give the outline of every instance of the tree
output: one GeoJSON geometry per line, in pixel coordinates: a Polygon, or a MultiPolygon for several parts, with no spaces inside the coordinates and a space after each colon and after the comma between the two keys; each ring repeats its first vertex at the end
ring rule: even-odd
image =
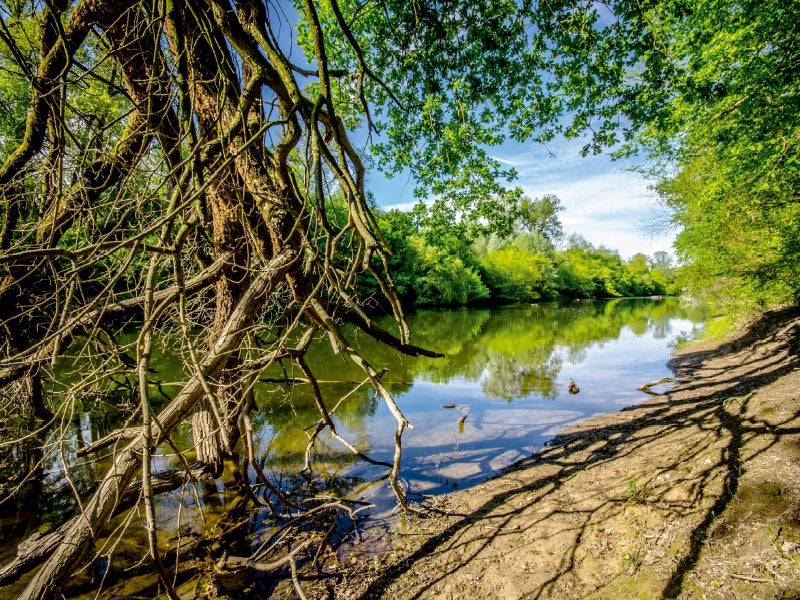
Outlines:
{"type": "MultiPolygon", "coordinates": [[[[604,19],[596,3],[575,9],[576,17],[591,23],[584,36],[588,68],[569,70],[572,90],[587,90],[572,122],[572,133],[580,133],[593,118],[597,122],[587,151],[615,144],[621,136],[628,144],[616,148],[624,153],[644,148],[658,169],[657,188],[680,230],[677,247],[687,281],[695,293],[714,296],[721,304],[759,306],[797,300],[798,183],[798,124],[797,65],[800,60],[797,3],[715,0],[688,3],[677,0],[664,2],[614,2],[608,6],[614,18],[604,19]]],[[[577,43],[581,33],[564,30],[562,48],[577,43]]]]}
{"type": "MultiPolygon", "coordinates": [[[[132,435],[120,432],[103,443],[116,447],[114,463],[88,498],[80,498],[82,513],[67,523],[58,537],[38,547],[47,560],[21,597],[53,598],[116,511],[118,501],[138,477],[147,518],[151,557],[158,572],[165,575],[158,552],[151,473],[151,454],[182,421],[191,418],[197,456],[212,476],[247,431],[253,381],[271,364],[289,359],[316,385],[303,357],[317,331],[326,331],[336,350],[350,356],[397,417],[397,453],[390,477],[399,497],[400,436],[407,423],[371,365],[345,339],[332,315],[348,318],[370,335],[406,353],[435,355],[409,344],[409,333],[386,263],[386,252],[363,190],[363,161],[348,140],[345,124],[349,107],[340,108],[331,92],[332,80],[319,30],[315,55],[317,85],[306,91],[300,80],[313,74],[293,66],[274,40],[279,15],[265,3],[243,0],[234,7],[225,2],[127,3],[82,0],[71,6],[65,2],[18,4],[0,14],[4,104],[22,89],[30,99],[26,122],[3,123],[4,162],[0,168],[2,202],[0,312],[3,333],[0,384],[11,399],[22,389],[20,410],[44,418],[71,413],[70,403],[91,389],[109,391],[108,370],[120,371],[133,383],[139,418],[132,418],[132,435]],[[171,336],[181,353],[187,375],[168,403],[156,413],[150,359],[159,333],[171,336]],[[353,284],[362,272],[374,277],[398,321],[398,335],[379,329],[363,314],[353,284]],[[80,383],[56,395],[47,395],[49,367],[67,352],[85,353],[87,370],[100,352],[103,369],[83,371],[80,383]],[[118,345],[115,333],[132,318],[142,323],[133,344],[118,345]],[[344,220],[333,219],[332,188],[343,197],[344,220]],[[208,332],[203,340],[194,333],[196,325],[208,332]]],[[[324,398],[317,394],[321,427],[335,428],[324,398]]],[[[302,18],[318,24],[316,6],[306,2],[302,18]]],[[[366,75],[363,63],[353,73],[366,75]]]]}
{"type": "Polygon", "coordinates": [[[417,302],[422,305],[462,305],[482,300],[488,299],[489,291],[481,280],[475,269],[465,263],[459,255],[450,248],[429,245],[422,236],[413,236],[411,242],[419,259],[415,285],[417,292],[417,302]]]}
{"type": "Polygon", "coordinates": [[[491,250],[482,257],[482,268],[487,286],[491,291],[493,298],[504,301],[530,301],[553,297],[552,289],[555,277],[555,270],[553,264],[546,256],[531,253],[514,246],[507,246],[501,249],[491,250]]]}
{"type": "Polygon", "coordinates": [[[680,136],[681,142],[666,156],[672,160],[678,174],[665,176],[659,189],[683,229],[676,244],[681,257],[689,264],[687,275],[696,290],[710,290],[721,304],[775,304],[799,299],[797,282],[798,188],[798,107],[796,66],[800,57],[796,4],[779,2],[701,3],[683,16],[668,15],[663,26],[670,28],[665,40],[675,63],[686,63],[674,79],[675,103],[670,109],[662,108],[674,125],[644,130],[647,141],[680,136]]]}
{"type": "MultiPolygon", "coordinates": [[[[358,354],[337,324],[345,317],[369,335],[407,354],[436,354],[411,345],[385,242],[364,191],[365,165],[349,134],[361,124],[371,136],[380,128],[385,136],[374,146],[377,163],[389,171],[409,166],[419,182],[419,193],[435,198],[430,215],[469,227],[499,217],[498,204],[520,193],[503,185],[514,174],[489,157],[487,148],[509,135],[525,140],[566,106],[550,98],[551,83],[543,77],[556,59],[541,35],[530,36],[537,18],[563,20],[563,16],[510,0],[475,2],[297,0],[297,15],[286,16],[287,7],[257,0],[175,0],[119,3],[108,0],[21,0],[0,6],[0,98],[4,107],[0,177],[0,324],[3,332],[0,383],[5,397],[30,419],[68,416],[76,399],[90,392],[110,396],[120,383],[136,407],[127,427],[92,447],[114,446],[115,461],[88,496],[77,498],[82,512],[34,548],[45,561],[21,597],[53,598],[68,575],[76,570],[132,485],[144,504],[151,560],[173,596],[158,550],[151,462],[153,453],[179,424],[191,419],[197,457],[206,476],[219,473],[223,459],[241,447],[245,467],[255,467],[248,436],[253,387],[265,367],[291,361],[313,388],[320,418],[311,440],[325,427],[337,436],[329,406],[303,356],[318,333],[354,362],[397,418],[395,455],[389,477],[400,501],[401,434],[408,424],[367,358],[358,354]],[[186,374],[160,407],[150,361],[156,345],[166,339],[178,353],[186,374]],[[396,334],[378,328],[365,313],[357,285],[370,276],[396,319],[396,334]],[[50,368],[70,353],[81,383],[55,388],[50,368]],[[290,24],[296,22],[308,65],[293,64],[290,24]],[[117,342],[125,323],[135,325],[132,343],[117,342]]],[[[7,573],[24,568],[16,560],[7,573]]],[[[20,490],[32,471],[16,482],[20,490]]]]}
{"type": "Polygon", "coordinates": [[[526,197],[522,198],[519,206],[518,229],[532,233],[538,233],[550,242],[554,246],[564,238],[564,232],[558,214],[564,210],[561,200],[554,195],[550,194],[533,200],[526,197]]]}

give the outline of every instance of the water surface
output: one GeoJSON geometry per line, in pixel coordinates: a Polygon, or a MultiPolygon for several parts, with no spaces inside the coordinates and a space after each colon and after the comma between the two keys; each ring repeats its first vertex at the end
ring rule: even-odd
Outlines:
{"type": "MultiPolygon", "coordinates": [[[[419,311],[409,318],[414,343],[445,354],[444,358],[407,358],[345,327],[345,333],[377,370],[388,369],[383,380],[413,427],[403,434],[402,481],[412,499],[470,487],[541,448],[562,429],[595,414],[615,411],[648,398],[636,387],[672,375],[665,366],[677,340],[692,336],[705,321],[704,309],[667,298],[529,305],[498,308],[419,311]],[[569,377],[581,387],[577,395],[568,394],[569,377]]],[[[325,433],[312,446],[312,474],[300,475],[312,430],[320,417],[307,384],[289,385],[275,381],[285,374],[275,368],[256,387],[257,410],[252,414],[256,460],[278,488],[375,503],[371,513],[376,523],[391,513],[396,501],[385,479],[387,468],[367,464],[325,433]]],[[[18,542],[35,531],[46,533],[76,511],[74,494],[87,495],[110,464],[111,456],[78,458],[75,451],[121,426],[119,421],[97,409],[94,396],[74,400],[67,425],[47,433],[43,452],[38,442],[12,449],[20,466],[38,464],[37,482],[24,492],[14,512],[0,514],[0,557],[4,563],[11,558],[18,542]],[[70,478],[64,476],[63,464],[70,464],[70,478]]],[[[332,415],[339,433],[365,454],[379,461],[392,462],[396,422],[382,400],[362,384],[365,374],[331,351],[324,338],[313,346],[308,359],[318,378],[330,410],[344,397],[332,415]]],[[[180,540],[205,532],[243,498],[233,473],[228,472],[218,481],[158,496],[160,542],[172,552],[180,540]]],[[[140,561],[142,550],[143,515],[127,513],[116,518],[111,528],[128,527],[126,534],[109,537],[114,547],[106,552],[98,542],[98,556],[114,556],[119,565],[140,561]]],[[[153,379],[163,382],[163,390],[169,395],[186,376],[164,339],[160,355],[153,358],[153,379]]],[[[256,547],[269,531],[273,520],[264,507],[251,510],[241,553],[256,547]]],[[[181,462],[169,447],[160,448],[154,469],[181,468],[181,462]]],[[[171,438],[178,448],[192,446],[189,425],[184,423],[171,438]]],[[[66,360],[58,380],[63,385],[73,383],[66,360]]],[[[112,558],[102,560],[100,571],[112,566],[112,558]]],[[[257,485],[253,470],[247,476],[257,485]]],[[[91,580],[91,572],[77,575],[91,580]]]]}
{"type": "MultiPolygon", "coordinates": [[[[637,387],[673,374],[665,367],[677,341],[695,334],[706,318],[702,308],[682,305],[676,298],[529,305],[498,308],[420,311],[409,318],[415,343],[446,354],[440,359],[403,357],[360,336],[360,348],[376,368],[388,368],[384,381],[413,427],[403,434],[403,480],[411,494],[436,494],[474,485],[540,448],[562,429],[595,414],[615,411],[648,398],[637,387]],[[574,395],[568,393],[568,378],[575,379],[581,391],[574,395]]],[[[280,395],[266,384],[259,392],[258,445],[269,467],[296,471],[308,440],[304,432],[319,418],[304,385],[296,386],[290,395],[280,395]]],[[[384,403],[371,392],[361,391],[349,398],[333,415],[339,432],[372,458],[391,462],[395,422],[384,403]]],[[[386,482],[368,485],[386,471],[355,460],[337,441],[324,437],[317,445],[320,455],[314,466],[324,480],[344,486],[337,491],[377,503],[381,513],[395,504],[386,482]]],[[[320,344],[310,361],[323,381],[331,406],[364,376],[320,344]]]]}

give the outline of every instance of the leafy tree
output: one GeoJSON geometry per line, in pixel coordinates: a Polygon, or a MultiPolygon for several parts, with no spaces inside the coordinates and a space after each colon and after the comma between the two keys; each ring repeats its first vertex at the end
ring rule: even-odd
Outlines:
{"type": "Polygon", "coordinates": [[[537,232],[527,233],[529,232],[520,232],[511,239],[511,245],[519,249],[527,252],[531,254],[538,254],[553,259],[555,250],[550,240],[543,235],[537,232]]]}
{"type": "MultiPolygon", "coordinates": [[[[411,214],[397,210],[383,211],[376,209],[376,220],[391,253],[387,260],[388,267],[398,294],[404,305],[409,306],[413,305],[417,297],[416,283],[420,269],[417,249],[412,240],[418,233],[411,214]]],[[[374,277],[368,277],[362,283],[360,293],[371,298],[381,298],[380,290],[374,277]]],[[[378,260],[375,260],[377,269],[381,267],[378,260]]]]}
{"type": "Polygon", "coordinates": [[[664,293],[672,295],[678,295],[679,291],[677,280],[677,274],[674,265],[673,257],[668,252],[662,251],[657,251],[653,255],[649,262],[650,270],[650,275],[657,287],[663,291],[655,293],[664,293]]]}
{"type": "MultiPolygon", "coordinates": [[[[657,292],[651,275],[648,263],[648,257],[642,253],[636,253],[624,266],[624,273],[626,277],[626,286],[630,295],[637,296],[651,295],[657,292]]],[[[665,293],[663,289],[657,293],[665,293]]]]}
{"type": "Polygon", "coordinates": [[[482,269],[486,283],[494,298],[503,301],[530,301],[552,297],[555,277],[555,270],[551,261],[543,255],[527,252],[515,246],[511,245],[503,248],[490,251],[482,257],[481,262],[482,269]]]}
{"type": "Polygon", "coordinates": [[[797,65],[800,60],[798,4],[771,0],[765,2],[721,0],[638,2],[619,0],[604,8],[594,3],[572,8],[571,17],[588,25],[581,33],[573,29],[550,30],[563,50],[587,42],[582,53],[588,67],[578,70],[568,59],[564,68],[567,96],[575,100],[575,114],[567,133],[577,135],[591,126],[591,137],[584,150],[594,151],[626,141],[616,147],[622,154],[643,148],[661,169],[657,187],[679,226],[677,248],[686,280],[695,293],[712,293],[721,304],[760,305],[797,300],[798,176],[798,122],[797,65]],[[580,88],[586,91],[578,101],[580,88]]]}
{"type": "Polygon", "coordinates": [[[518,229],[542,236],[553,246],[557,245],[564,237],[564,232],[558,214],[564,210],[561,200],[555,195],[549,194],[533,200],[524,196],[521,200],[518,211],[518,229]]]}
{"type": "Polygon", "coordinates": [[[415,284],[417,292],[417,302],[422,305],[462,305],[489,298],[489,291],[481,280],[476,270],[467,264],[458,256],[445,249],[427,244],[422,236],[414,236],[411,241],[419,259],[419,270],[415,284]]]}
{"type": "MultiPolygon", "coordinates": [[[[611,250],[601,246],[596,248],[579,235],[571,235],[567,249],[558,253],[558,287],[560,294],[568,297],[591,298],[650,295],[667,293],[667,288],[654,275],[655,271],[650,268],[650,261],[646,255],[639,253],[626,262],[622,261],[617,251],[611,250]]],[[[662,261],[667,259],[661,256],[662,261]]]]}
{"type": "Polygon", "coordinates": [[[646,140],[681,139],[667,156],[679,167],[678,175],[666,177],[660,189],[683,229],[676,244],[682,259],[689,264],[689,280],[698,290],[711,290],[722,303],[746,301],[765,304],[798,300],[797,269],[798,203],[798,106],[796,68],[800,55],[798,44],[798,11],[794,3],[770,2],[702,2],[680,18],[669,14],[662,25],[670,34],[664,39],[676,63],[689,60],[674,79],[675,105],[661,110],[670,116],[674,126],[645,129],[646,140]]]}

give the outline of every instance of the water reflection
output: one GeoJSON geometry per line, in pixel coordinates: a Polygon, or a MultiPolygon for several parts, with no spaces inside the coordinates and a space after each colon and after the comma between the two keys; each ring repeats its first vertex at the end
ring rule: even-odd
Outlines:
{"type": "MultiPolygon", "coordinates": [[[[631,299],[602,302],[577,302],[566,305],[534,305],[493,309],[420,311],[409,319],[417,344],[445,353],[442,359],[404,357],[361,336],[356,341],[375,367],[388,369],[384,381],[415,428],[404,435],[404,477],[412,492],[436,493],[470,485],[538,449],[561,428],[593,414],[615,410],[646,398],[636,387],[669,375],[666,365],[675,337],[688,335],[706,319],[703,309],[696,306],[682,306],[678,300],[631,299]],[[580,382],[582,393],[573,397],[567,394],[568,376],[580,382]]],[[[300,469],[308,441],[307,432],[319,417],[312,399],[302,384],[288,390],[264,384],[259,390],[258,443],[267,468],[289,472],[300,469]]],[[[391,460],[393,421],[385,407],[368,391],[354,393],[333,415],[339,431],[360,450],[378,460],[391,460]]],[[[325,384],[325,393],[331,406],[357,386],[360,374],[354,366],[331,352],[325,343],[316,345],[309,360],[325,384]]],[[[356,467],[364,480],[380,476],[383,470],[358,462],[333,439],[320,438],[313,467],[323,481],[332,481],[356,467]]],[[[392,506],[393,500],[383,485],[369,491],[370,500],[392,506]]]]}
{"type": "MultiPolygon", "coordinates": [[[[438,493],[476,483],[539,448],[562,428],[593,414],[611,411],[648,398],[635,387],[671,375],[665,367],[675,338],[687,335],[706,320],[702,308],[669,300],[624,300],[499,308],[420,311],[409,319],[417,344],[446,354],[440,359],[405,357],[361,335],[347,332],[376,369],[388,368],[383,380],[414,427],[403,435],[403,484],[413,493],[438,493]],[[579,382],[581,393],[572,397],[566,392],[569,376],[579,382]]],[[[386,468],[364,463],[329,435],[321,435],[313,445],[310,473],[300,474],[313,428],[320,417],[307,385],[277,383],[284,373],[276,367],[255,388],[258,410],[252,416],[256,461],[283,492],[326,493],[376,502],[378,513],[389,512],[395,499],[385,480],[386,468]]],[[[76,451],[119,426],[118,418],[83,408],[79,402],[68,430],[50,432],[43,455],[20,455],[20,461],[38,463],[42,484],[29,489],[24,507],[10,519],[0,519],[0,539],[10,552],[14,546],[8,542],[23,533],[22,529],[45,531],[75,510],[74,495],[88,492],[109,461],[77,458],[76,451]],[[65,479],[63,465],[71,464],[71,479],[65,479]]],[[[381,461],[391,461],[395,423],[383,402],[362,384],[363,372],[340,356],[334,356],[324,339],[314,345],[308,359],[319,380],[339,433],[361,452],[381,461]]],[[[242,498],[234,474],[227,473],[219,482],[192,490],[180,490],[159,496],[160,529],[166,532],[165,543],[176,543],[172,532],[188,535],[213,525],[214,515],[223,513],[242,498]]],[[[174,358],[166,354],[153,360],[154,378],[176,383],[185,378],[174,358]]],[[[171,448],[161,449],[156,465],[159,470],[182,467],[171,448]]],[[[254,511],[248,527],[254,538],[269,514],[262,509],[254,511]]],[[[178,447],[191,447],[189,426],[183,426],[171,438],[178,447]]],[[[249,473],[253,485],[258,483],[254,473],[249,473]]]]}

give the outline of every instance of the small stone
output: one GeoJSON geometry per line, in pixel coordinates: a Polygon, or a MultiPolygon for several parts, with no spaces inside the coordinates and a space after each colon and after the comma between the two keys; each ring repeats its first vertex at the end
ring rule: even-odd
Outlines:
{"type": "Polygon", "coordinates": [[[800,546],[797,542],[786,541],[782,544],[780,549],[782,553],[787,554],[796,551],[800,546]]]}

